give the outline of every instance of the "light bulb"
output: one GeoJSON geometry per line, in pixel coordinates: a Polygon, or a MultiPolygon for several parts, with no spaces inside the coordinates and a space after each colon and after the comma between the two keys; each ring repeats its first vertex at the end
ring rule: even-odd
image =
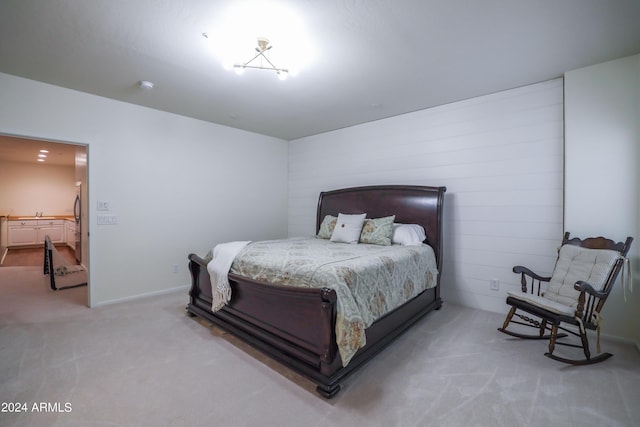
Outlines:
{"type": "Polygon", "coordinates": [[[235,65],[234,66],[234,71],[237,75],[241,75],[244,74],[245,68],[243,66],[235,65]]]}

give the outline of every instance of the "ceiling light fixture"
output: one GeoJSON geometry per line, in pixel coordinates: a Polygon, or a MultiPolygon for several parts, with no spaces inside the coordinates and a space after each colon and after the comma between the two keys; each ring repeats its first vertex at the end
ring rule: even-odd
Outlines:
{"type": "Polygon", "coordinates": [[[290,76],[294,76],[312,62],[315,55],[315,49],[309,37],[304,19],[289,3],[281,0],[244,0],[231,2],[218,16],[210,31],[202,33],[203,38],[207,40],[206,44],[214,55],[226,70],[233,70],[238,74],[242,74],[249,68],[269,71],[275,73],[279,79],[284,80],[290,76]]]}
{"type": "Polygon", "coordinates": [[[264,38],[257,38],[257,47],[255,47],[256,54],[252,58],[245,62],[240,64],[234,64],[233,67],[234,71],[238,74],[243,74],[246,68],[261,69],[275,71],[275,72],[280,80],[286,80],[289,74],[289,70],[285,68],[277,68],[269,58],[267,54],[272,48],[268,39],[264,38]]]}

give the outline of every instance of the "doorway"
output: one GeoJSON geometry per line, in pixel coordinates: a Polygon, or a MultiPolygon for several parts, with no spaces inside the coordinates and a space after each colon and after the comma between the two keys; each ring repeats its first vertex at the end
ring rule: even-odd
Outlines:
{"type": "MultiPolygon", "coordinates": [[[[0,134],[0,262],[10,250],[13,254],[19,254],[18,249],[23,249],[25,254],[32,253],[23,259],[26,264],[33,264],[33,249],[39,249],[43,252],[42,240],[45,233],[55,237],[55,246],[65,253],[72,255],[85,270],[89,270],[88,229],[88,145],[5,134],[0,134]],[[25,219],[25,230],[18,230],[16,224],[18,219],[25,219]],[[40,226],[45,219],[50,225],[40,226]],[[29,224],[39,224],[30,230],[29,224]],[[74,205],[78,195],[78,205],[74,205]],[[14,227],[9,230],[9,223],[14,227]]],[[[90,306],[90,282],[87,287],[84,305],[90,306]]],[[[20,265],[20,258],[12,257],[12,265],[20,265]]]]}

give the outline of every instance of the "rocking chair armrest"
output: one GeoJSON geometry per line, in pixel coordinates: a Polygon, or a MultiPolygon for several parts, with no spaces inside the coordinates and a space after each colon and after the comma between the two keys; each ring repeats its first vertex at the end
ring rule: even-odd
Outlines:
{"type": "Polygon", "coordinates": [[[585,281],[577,281],[574,285],[574,289],[577,291],[582,292],[580,293],[585,292],[594,296],[598,298],[602,298],[606,297],[607,294],[605,292],[601,292],[594,289],[592,285],[585,281]]]}
{"type": "Polygon", "coordinates": [[[523,274],[533,278],[533,279],[545,282],[549,282],[551,278],[552,277],[544,277],[539,275],[535,273],[529,269],[523,266],[514,266],[513,268],[513,272],[517,274],[523,274]]]}
{"type": "Polygon", "coordinates": [[[607,297],[606,292],[601,292],[594,289],[592,285],[585,281],[577,281],[574,285],[574,289],[580,292],[576,309],[575,316],[591,323],[595,308],[596,311],[597,309],[593,302],[593,298],[599,299],[603,299],[607,297]],[[588,299],[584,294],[589,294],[588,299]],[[587,303],[587,301],[591,301],[591,303],[587,303]]]}

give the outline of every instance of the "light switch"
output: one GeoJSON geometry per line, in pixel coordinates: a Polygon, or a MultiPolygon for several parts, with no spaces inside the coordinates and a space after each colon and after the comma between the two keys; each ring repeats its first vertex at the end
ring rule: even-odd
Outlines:
{"type": "Polygon", "coordinates": [[[101,214],[103,215],[97,215],[97,224],[100,225],[117,225],[118,223],[118,219],[116,215],[107,215],[101,214]]]}
{"type": "Polygon", "coordinates": [[[97,204],[97,210],[102,211],[108,211],[110,208],[110,202],[106,201],[98,201],[97,204]]]}

